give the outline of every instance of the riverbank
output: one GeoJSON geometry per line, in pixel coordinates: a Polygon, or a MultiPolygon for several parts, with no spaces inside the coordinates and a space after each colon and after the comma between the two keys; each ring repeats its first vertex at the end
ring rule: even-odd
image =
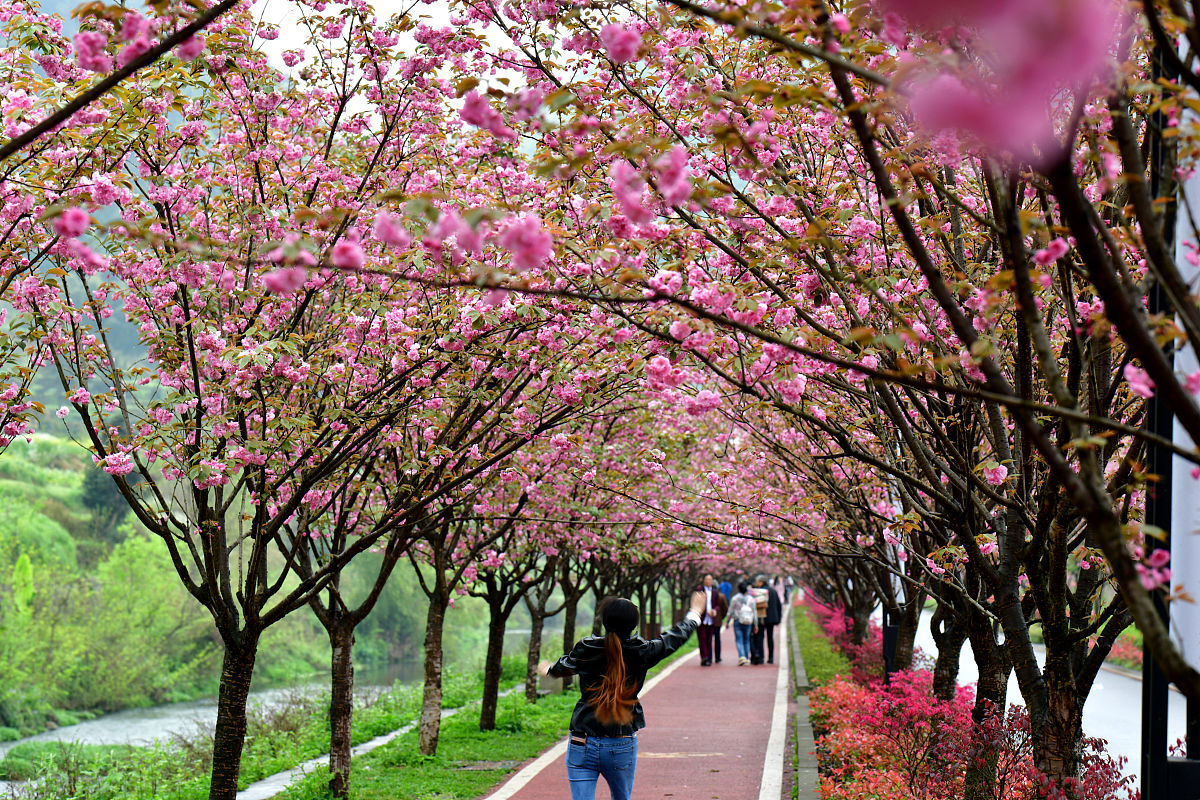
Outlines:
{"type": "MultiPolygon", "coordinates": [[[[19,796],[26,800],[51,800],[66,796],[82,800],[203,800],[207,795],[211,755],[211,729],[197,724],[190,733],[178,733],[166,740],[160,735],[146,746],[118,746],[55,741],[26,742],[10,749],[0,764],[0,774],[31,781],[23,786],[7,785],[4,796],[19,796]]],[[[277,697],[273,703],[252,705],[248,715],[248,729],[239,784],[241,788],[326,753],[329,745],[328,694],[315,692],[277,697]]],[[[351,740],[356,745],[416,721],[421,703],[421,685],[408,683],[377,694],[359,694],[351,740]]],[[[449,672],[444,679],[443,709],[465,706],[479,698],[482,688],[482,675],[449,672]]],[[[510,657],[506,661],[502,685],[513,686],[524,677],[524,658],[510,657]]]]}

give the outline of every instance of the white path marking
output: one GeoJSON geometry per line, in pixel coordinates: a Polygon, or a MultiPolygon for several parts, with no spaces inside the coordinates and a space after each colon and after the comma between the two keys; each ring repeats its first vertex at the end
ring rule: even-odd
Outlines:
{"type": "Polygon", "coordinates": [[[780,633],[780,639],[775,649],[778,656],[775,698],[770,733],[766,750],[758,800],[781,800],[783,791],[783,765],[787,734],[788,708],[788,676],[789,672],[788,623],[791,609],[789,604],[786,608],[777,629],[780,633]]]}

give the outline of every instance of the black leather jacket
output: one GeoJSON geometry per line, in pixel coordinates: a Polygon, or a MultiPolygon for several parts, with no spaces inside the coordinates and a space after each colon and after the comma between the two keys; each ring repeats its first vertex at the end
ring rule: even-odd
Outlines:
{"type": "MultiPolygon", "coordinates": [[[[588,701],[590,690],[602,681],[607,664],[603,637],[587,637],[576,644],[569,654],[563,656],[549,668],[549,675],[557,677],[578,674],[582,694],[573,711],[570,728],[571,732],[590,736],[611,737],[630,735],[646,726],[641,701],[635,703],[632,722],[627,725],[604,725],[597,719],[588,701]]],[[[649,641],[636,635],[623,641],[623,652],[627,673],[640,692],[648,670],[685,643],[697,626],[693,620],[687,619],[649,641]]]]}

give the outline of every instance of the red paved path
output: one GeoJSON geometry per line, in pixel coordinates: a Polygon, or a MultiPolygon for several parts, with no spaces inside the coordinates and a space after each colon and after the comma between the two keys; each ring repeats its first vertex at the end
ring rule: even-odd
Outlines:
{"type": "MultiPolygon", "coordinates": [[[[684,800],[748,800],[758,799],[775,698],[781,627],[776,629],[776,665],[737,666],[732,629],[722,632],[723,663],[701,668],[697,652],[684,657],[681,665],[641,697],[648,726],[639,733],[639,755],[633,796],[638,800],[673,798],[684,800]]],[[[519,800],[563,800],[570,797],[565,766],[561,755],[514,794],[506,795],[502,786],[497,794],[519,800]]],[[[610,794],[602,777],[597,784],[596,800],[607,800],[610,794]]]]}

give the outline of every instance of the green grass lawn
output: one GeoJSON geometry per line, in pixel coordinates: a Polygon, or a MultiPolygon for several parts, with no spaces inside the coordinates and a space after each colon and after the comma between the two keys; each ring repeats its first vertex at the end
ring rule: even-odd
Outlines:
{"type": "Polygon", "coordinates": [[[849,662],[841,653],[837,652],[804,606],[799,606],[793,609],[793,631],[796,637],[810,685],[817,686],[827,682],[839,674],[849,673],[850,667],[849,662]]]}
{"type": "MultiPolygon", "coordinates": [[[[525,762],[552,746],[567,734],[572,709],[580,696],[577,689],[543,697],[534,705],[527,704],[521,691],[499,699],[496,730],[484,733],[478,728],[479,714],[475,706],[442,721],[437,755],[429,757],[419,755],[416,729],[354,761],[350,794],[352,800],[473,800],[487,794],[525,762]]],[[[328,770],[322,767],[279,796],[280,800],[323,800],[327,797],[328,770]]],[[[670,664],[696,650],[697,640],[693,636],[681,649],[647,673],[650,678],[670,664]]]]}

